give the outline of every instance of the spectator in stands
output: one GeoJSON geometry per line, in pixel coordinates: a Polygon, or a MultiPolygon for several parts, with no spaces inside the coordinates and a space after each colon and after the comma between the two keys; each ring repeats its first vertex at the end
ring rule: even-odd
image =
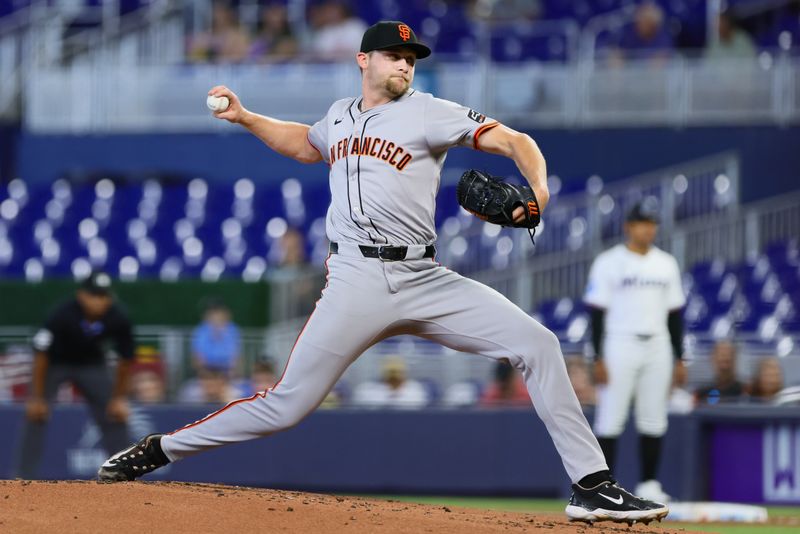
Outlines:
{"type": "Polygon", "coordinates": [[[612,56],[612,60],[621,63],[628,59],[644,59],[653,60],[659,63],[670,55],[673,45],[673,40],[664,23],[664,12],[658,4],[650,0],[646,0],[637,7],[633,19],[633,23],[626,28],[619,42],[619,48],[612,56]]]}
{"type": "Polygon", "coordinates": [[[768,357],[761,360],[758,364],[756,373],[753,378],[750,393],[751,399],[758,402],[772,402],[778,394],[783,388],[783,372],[779,360],[774,357],[768,357]]]}
{"type": "Polygon", "coordinates": [[[278,379],[275,373],[275,367],[272,359],[266,356],[262,356],[254,363],[253,370],[246,389],[242,394],[248,396],[257,393],[262,392],[274,386],[278,379]]]}
{"type": "Polygon", "coordinates": [[[745,385],[737,379],[736,368],[736,347],[731,341],[720,341],[714,346],[711,358],[712,365],[714,370],[714,382],[701,387],[694,393],[698,403],[714,404],[735,401],[741,399],[746,393],[745,385]]]}
{"type": "Polygon", "coordinates": [[[149,367],[142,367],[133,371],[131,378],[131,399],[136,402],[144,404],[152,404],[164,402],[166,399],[166,390],[163,377],[160,373],[153,368],[149,367]]]}
{"type": "Polygon", "coordinates": [[[262,8],[260,15],[259,30],[250,47],[249,56],[251,60],[259,62],[283,62],[295,57],[298,53],[298,44],[288,20],[287,13],[287,8],[283,3],[273,1],[262,8]]]}
{"type": "Polygon", "coordinates": [[[343,0],[324,0],[317,5],[312,7],[309,14],[309,21],[312,28],[311,40],[308,52],[313,59],[335,61],[351,61],[359,49],[363,34],[367,27],[366,23],[353,15],[347,2],[343,0]]]}
{"type": "Polygon", "coordinates": [[[455,408],[460,407],[467,407],[476,405],[480,399],[481,393],[481,385],[473,381],[463,381],[452,384],[448,387],[444,393],[442,400],[442,404],[447,407],[455,408]]]}
{"type": "Polygon", "coordinates": [[[246,59],[250,46],[248,34],[240,25],[234,10],[230,5],[222,1],[218,1],[213,4],[211,30],[192,37],[189,48],[189,56],[191,60],[198,62],[240,62],[246,59]]]}
{"type": "Polygon", "coordinates": [[[472,6],[471,13],[474,18],[478,20],[485,20],[493,22],[512,22],[517,23],[535,20],[540,15],[542,8],[540,0],[476,0],[472,6]]]}
{"type": "Polygon", "coordinates": [[[289,227],[270,252],[271,260],[278,263],[278,268],[271,270],[268,276],[271,281],[280,283],[289,292],[287,293],[295,312],[298,316],[311,313],[319,296],[319,272],[317,268],[310,265],[307,260],[305,238],[302,232],[295,228],[289,227]]]}
{"type": "Polygon", "coordinates": [[[353,395],[353,404],[363,407],[380,408],[418,409],[425,407],[430,401],[428,391],[420,382],[407,378],[407,367],[404,359],[394,356],[385,358],[382,368],[382,382],[366,382],[358,385],[355,389],[353,395]]]}
{"type": "Polygon", "coordinates": [[[166,387],[164,377],[164,366],[159,354],[153,347],[142,346],[137,349],[131,371],[131,400],[140,403],[147,404],[160,403],[166,401],[166,387]]]}
{"type": "Polygon", "coordinates": [[[280,239],[280,249],[281,253],[280,264],[280,268],[299,268],[307,266],[308,263],[306,254],[305,239],[301,231],[295,228],[289,228],[280,239]]]}
{"type": "Polygon", "coordinates": [[[184,385],[179,395],[179,401],[186,403],[202,403],[219,405],[228,403],[240,396],[236,388],[232,386],[227,374],[218,370],[203,369],[199,371],[197,379],[188,380],[184,385]]]}
{"type": "Polygon", "coordinates": [[[33,353],[29,344],[7,344],[0,353],[0,402],[9,401],[24,401],[28,393],[28,388],[31,378],[33,353]]]}
{"type": "Polygon", "coordinates": [[[705,52],[705,57],[712,60],[724,60],[729,59],[752,58],[756,57],[757,51],[753,40],[748,33],[738,27],[737,22],[729,12],[721,12],[718,18],[718,41],[710,43],[705,52]]]}
{"type": "Polygon", "coordinates": [[[342,383],[338,383],[326,396],[318,408],[323,409],[331,409],[340,407],[345,401],[346,397],[345,395],[346,389],[342,383]]]}
{"type": "Polygon", "coordinates": [[[268,254],[270,263],[277,264],[278,266],[277,272],[270,273],[270,277],[278,276],[282,279],[295,276],[297,273],[305,271],[309,266],[306,253],[306,246],[304,234],[298,229],[290,226],[279,239],[271,247],[268,254]]]}
{"type": "Polygon", "coordinates": [[[531,400],[521,376],[514,368],[507,359],[501,359],[496,363],[495,370],[495,377],[494,382],[487,387],[482,396],[479,404],[486,407],[507,406],[530,406],[531,400]]]}
{"type": "Polygon", "coordinates": [[[580,355],[566,357],[566,365],[569,377],[573,388],[579,401],[582,406],[594,406],[596,401],[595,394],[595,390],[585,358],[580,355]]]}
{"type": "Polygon", "coordinates": [[[194,331],[192,335],[192,346],[194,366],[196,370],[207,370],[218,371],[229,375],[234,371],[239,359],[241,348],[241,341],[239,329],[233,322],[230,311],[225,304],[217,300],[210,300],[206,307],[203,321],[194,331]]]}

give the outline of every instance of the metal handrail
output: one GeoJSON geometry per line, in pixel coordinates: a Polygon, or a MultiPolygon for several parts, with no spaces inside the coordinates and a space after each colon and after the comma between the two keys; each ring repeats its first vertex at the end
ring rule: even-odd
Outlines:
{"type": "MultiPolygon", "coordinates": [[[[618,69],[584,69],[585,61],[574,64],[534,64],[518,66],[486,63],[442,65],[433,72],[438,96],[463,103],[516,128],[540,127],[544,125],[585,127],[612,125],[620,126],[714,124],[794,124],[800,122],[800,104],[797,85],[800,80],[800,59],[783,55],[766,68],[756,60],[731,64],[684,58],[656,70],[650,64],[631,61],[618,69]],[[465,88],[464,77],[481,81],[465,88]]],[[[175,95],[204,94],[211,82],[224,76],[226,84],[243,92],[249,107],[276,118],[313,122],[323,115],[332,101],[358,92],[358,71],[350,64],[311,65],[293,64],[263,66],[245,65],[211,65],[187,66],[177,70],[168,66],[106,64],[99,55],[89,66],[83,63],[62,67],[35,67],[27,69],[22,83],[25,87],[24,125],[31,131],[45,133],[77,131],[110,132],[152,131],[217,131],[234,127],[210,119],[196,106],[187,106],[185,98],[170,105],[170,117],[163,116],[163,103],[147,100],[164,97],[163,87],[170,87],[175,95]],[[62,97],[74,84],[80,84],[81,95],[96,103],[92,117],[73,117],[69,106],[54,108],[46,104],[62,97]],[[135,79],[140,90],[131,94],[110,89],[125,85],[127,79],[135,79]],[[253,85],[271,85],[276,91],[248,93],[253,85]],[[334,90],[327,96],[311,89],[323,85],[334,90]],[[127,108],[137,108],[137,114],[116,113],[127,108]]],[[[416,87],[426,91],[424,77],[416,87]]]]}
{"type": "MultiPolygon", "coordinates": [[[[400,356],[406,361],[410,377],[435,383],[443,393],[449,386],[462,382],[489,382],[494,372],[494,363],[491,359],[457,352],[432,342],[409,336],[398,336],[382,342],[369,349],[344,373],[343,380],[351,386],[380,377],[384,359],[388,356],[400,356]]],[[[165,367],[165,376],[170,398],[175,398],[182,385],[192,376],[190,362],[191,328],[168,328],[151,325],[134,327],[135,345],[152,347],[165,367]]],[[[242,330],[244,365],[240,376],[250,377],[254,360],[266,353],[271,358],[278,376],[286,364],[298,332],[302,327],[303,319],[272,324],[267,330],[242,330]]],[[[12,355],[13,373],[4,376],[3,366],[0,365],[0,394],[5,381],[28,380],[32,358],[30,338],[35,328],[0,328],[0,363],[3,356],[12,355]]],[[[710,336],[692,336],[687,337],[687,355],[690,366],[689,381],[691,387],[712,380],[712,368],[709,356],[715,340],[710,336]]],[[[740,379],[747,380],[755,363],[771,353],[770,347],[763,344],[757,336],[739,335],[735,341],[742,348],[738,366],[740,379]]],[[[788,380],[795,381],[800,375],[800,339],[794,338],[795,350],[781,358],[788,380]]],[[[583,344],[562,340],[562,351],[566,358],[582,357],[584,350],[583,344]]]]}

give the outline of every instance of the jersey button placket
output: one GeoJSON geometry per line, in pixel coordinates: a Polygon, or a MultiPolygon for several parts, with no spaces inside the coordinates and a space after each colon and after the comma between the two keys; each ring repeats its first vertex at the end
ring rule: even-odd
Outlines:
{"type": "MultiPolygon", "coordinates": [[[[357,177],[357,154],[354,154],[352,158],[349,161],[349,174],[348,179],[352,182],[356,181],[357,177]]],[[[352,139],[353,140],[359,139],[361,133],[360,128],[361,118],[359,117],[354,120],[353,128],[352,139]]],[[[346,157],[350,158],[350,153],[353,150],[349,150],[348,156],[346,157]]],[[[351,140],[351,147],[353,142],[351,140]]]]}

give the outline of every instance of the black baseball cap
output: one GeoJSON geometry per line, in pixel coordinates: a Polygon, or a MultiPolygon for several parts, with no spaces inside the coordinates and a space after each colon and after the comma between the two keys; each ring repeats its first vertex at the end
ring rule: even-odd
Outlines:
{"type": "Polygon", "coordinates": [[[652,203],[642,202],[636,204],[628,213],[626,219],[627,222],[650,222],[658,224],[659,222],[659,218],[657,206],[652,203]]]}
{"type": "Polygon", "coordinates": [[[101,296],[106,296],[111,294],[111,277],[106,273],[102,271],[94,271],[89,276],[82,280],[79,287],[83,290],[94,295],[101,296]]]}
{"type": "Polygon", "coordinates": [[[395,47],[406,47],[412,49],[416,54],[417,59],[422,59],[430,56],[431,52],[430,48],[420,42],[411,28],[401,21],[379,21],[367,29],[363,35],[361,44],[360,51],[365,53],[376,50],[380,50],[395,47]]]}

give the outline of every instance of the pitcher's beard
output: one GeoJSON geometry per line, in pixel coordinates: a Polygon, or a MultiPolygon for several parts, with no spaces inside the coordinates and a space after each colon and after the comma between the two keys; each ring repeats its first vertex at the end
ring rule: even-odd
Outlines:
{"type": "Polygon", "coordinates": [[[401,78],[395,77],[391,77],[386,80],[384,84],[384,88],[388,94],[395,98],[399,97],[407,91],[410,85],[410,83],[401,78]]]}

